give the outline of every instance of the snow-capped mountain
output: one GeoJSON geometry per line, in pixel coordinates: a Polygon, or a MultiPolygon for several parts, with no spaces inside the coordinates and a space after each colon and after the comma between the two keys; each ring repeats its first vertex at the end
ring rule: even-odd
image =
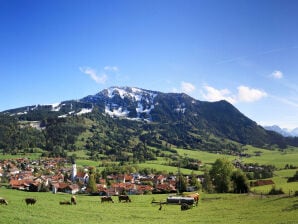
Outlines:
{"type": "Polygon", "coordinates": [[[144,123],[139,123],[138,126],[144,125],[143,129],[152,128],[158,130],[161,139],[171,139],[174,145],[179,145],[183,147],[198,147],[206,141],[203,140],[206,133],[210,133],[221,138],[226,138],[242,144],[262,145],[274,143],[283,146],[285,145],[283,136],[267,132],[255,122],[244,115],[236,108],[226,101],[211,102],[201,101],[195,99],[183,93],[165,93],[138,88],[124,87],[111,87],[96,94],[87,96],[79,100],[71,100],[49,105],[36,105],[13,109],[1,112],[10,116],[15,116],[21,121],[45,121],[50,118],[53,119],[71,117],[75,115],[91,114],[90,119],[98,118],[101,116],[107,117],[108,115],[114,118],[121,118],[130,120],[147,121],[144,123]]]}
{"type": "Polygon", "coordinates": [[[131,119],[140,119],[150,121],[152,120],[150,111],[154,108],[154,99],[158,94],[158,92],[146,90],[138,88],[124,87],[112,87],[102,91],[97,94],[85,97],[86,98],[81,99],[82,102],[95,104],[104,107],[104,112],[109,115],[113,117],[125,117],[131,119]]]}
{"type": "Polygon", "coordinates": [[[292,130],[291,130],[284,128],[280,128],[279,126],[275,125],[271,126],[265,126],[263,127],[267,130],[274,131],[280,134],[285,137],[298,137],[298,128],[296,128],[292,130]]]}

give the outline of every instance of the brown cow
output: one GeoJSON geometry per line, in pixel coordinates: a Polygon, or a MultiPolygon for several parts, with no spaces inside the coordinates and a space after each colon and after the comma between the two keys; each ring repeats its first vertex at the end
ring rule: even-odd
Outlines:
{"type": "Polygon", "coordinates": [[[0,198],[0,204],[1,204],[4,205],[2,204],[8,205],[8,203],[4,198],[0,198]]]}
{"type": "Polygon", "coordinates": [[[120,195],[118,196],[119,202],[123,201],[127,202],[131,202],[131,200],[128,195],[120,195]]]}
{"type": "Polygon", "coordinates": [[[34,205],[35,204],[37,200],[33,198],[26,198],[25,201],[27,205],[30,204],[30,205],[34,205]]]}
{"type": "Polygon", "coordinates": [[[101,203],[106,202],[110,202],[114,203],[114,202],[111,196],[105,196],[101,197],[101,203]]]}
{"type": "Polygon", "coordinates": [[[199,193],[196,193],[192,194],[186,196],[189,197],[190,197],[194,199],[196,206],[198,206],[199,198],[200,197],[199,193]]]}
{"type": "Polygon", "coordinates": [[[76,198],[77,197],[73,196],[71,198],[71,204],[72,204],[76,205],[77,203],[76,198]]]}

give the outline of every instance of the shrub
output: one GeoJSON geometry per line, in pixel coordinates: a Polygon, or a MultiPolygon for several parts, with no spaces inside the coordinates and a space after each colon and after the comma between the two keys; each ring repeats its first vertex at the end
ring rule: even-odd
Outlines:
{"type": "Polygon", "coordinates": [[[268,194],[271,195],[275,195],[284,194],[284,190],[283,192],[282,188],[276,189],[274,184],[268,194]]]}

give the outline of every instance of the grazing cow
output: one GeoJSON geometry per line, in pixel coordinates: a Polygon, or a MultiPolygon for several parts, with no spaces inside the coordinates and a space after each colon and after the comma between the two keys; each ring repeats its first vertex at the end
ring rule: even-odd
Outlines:
{"type": "Polygon", "coordinates": [[[111,196],[105,196],[101,197],[101,203],[106,202],[110,202],[114,203],[114,202],[111,196]]]}
{"type": "Polygon", "coordinates": [[[58,203],[60,203],[60,205],[71,205],[71,202],[67,201],[62,201],[58,203]]]}
{"type": "Polygon", "coordinates": [[[8,205],[8,203],[4,198],[0,198],[0,204],[1,204],[4,205],[2,204],[8,205]]]}
{"type": "Polygon", "coordinates": [[[123,201],[127,202],[131,202],[131,200],[128,195],[120,195],[118,196],[119,202],[123,201]]]}
{"type": "Polygon", "coordinates": [[[30,205],[34,205],[35,204],[37,200],[33,198],[26,198],[25,201],[27,205],[30,204],[30,205]]]}
{"type": "Polygon", "coordinates": [[[190,205],[186,203],[182,203],[181,206],[181,211],[183,211],[187,210],[191,208],[191,205],[190,205]]]}
{"type": "Polygon", "coordinates": [[[71,204],[72,204],[76,205],[77,203],[76,198],[77,197],[73,196],[71,198],[71,204]]]}

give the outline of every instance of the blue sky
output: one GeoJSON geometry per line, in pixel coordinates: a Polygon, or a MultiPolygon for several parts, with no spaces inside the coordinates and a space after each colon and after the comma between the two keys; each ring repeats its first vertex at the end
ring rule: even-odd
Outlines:
{"type": "Polygon", "coordinates": [[[298,127],[298,13],[298,1],[292,0],[138,0],[79,1],[73,0],[32,1],[0,0],[0,71],[1,77],[0,100],[0,111],[28,105],[54,103],[65,100],[78,99],[112,86],[129,86],[165,92],[184,92],[198,100],[211,101],[226,99],[247,116],[263,126],[276,124],[284,128],[298,127]]]}

